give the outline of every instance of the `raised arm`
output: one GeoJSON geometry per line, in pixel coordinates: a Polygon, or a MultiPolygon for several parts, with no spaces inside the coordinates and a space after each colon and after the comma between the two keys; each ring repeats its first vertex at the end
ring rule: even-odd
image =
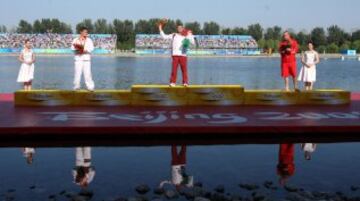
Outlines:
{"type": "Polygon", "coordinates": [[[163,39],[172,39],[173,35],[171,34],[165,34],[161,25],[159,25],[159,30],[160,34],[163,39]]]}
{"type": "Polygon", "coordinates": [[[190,41],[191,44],[194,45],[195,45],[195,39],[193,34],[191,33],[193,32],[190,32],[187,37],[190,41]]]}

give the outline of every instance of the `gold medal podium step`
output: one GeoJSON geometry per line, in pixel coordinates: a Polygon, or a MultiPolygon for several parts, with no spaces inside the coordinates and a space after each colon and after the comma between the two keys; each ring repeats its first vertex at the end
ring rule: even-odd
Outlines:
{"type": "Polygon", "coordinates": [[[308,92],[286,92],[279,90],[246,90],[240,85],[194,85],[187,87],[178,86],[176,87],[170,87],[166,85],[133,85],[130,90],[96,90],[93,92],[82,90],[78,91],[56,90],[43,90],[21,91],[15,92],[15,106],[230,106],[253,105],[267,105],[271,106],[292,105],[341,105],[350,103],[350,92],[339,89],[325,89],[308,92]]]}

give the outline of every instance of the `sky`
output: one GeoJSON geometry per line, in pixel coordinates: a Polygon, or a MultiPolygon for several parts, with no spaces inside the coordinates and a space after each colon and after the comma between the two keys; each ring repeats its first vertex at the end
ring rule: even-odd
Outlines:
{"type": "Polygon", "coordinates": [[[129,19],[133,20],[165,17],[173,19],[180,19],[186,22],[191,21],[198,21],[202,23],[206,21],[215,21],[224,26],[229,27],[239,26],[244,27],[253,23],[259,23],[266,28],[275,25],[279,25],[285,29],[293,29],[299,31],[304,30],[308,31],[317,26],[326,27],[336,24],[348,31],[353,31],[360,28],[360,0],[249,0],[139,0],[34,0],[1,0],[0,15],[0,25],[5,25],[10,28],[15,27],[20,19],[24,19],[28,21],[32,22],[36,19],[45,18],[57,18],[70,24],[74,25],[85,18],[95,19],[104,18],[108,20],[119,19],[129,19]]]}

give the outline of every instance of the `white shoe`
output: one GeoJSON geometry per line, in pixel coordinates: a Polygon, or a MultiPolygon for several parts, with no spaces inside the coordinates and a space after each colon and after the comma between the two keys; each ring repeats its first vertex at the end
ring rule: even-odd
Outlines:
{"type": "Polygon", "coordinates": [[[184,87],[188,87],[190,85],[186,83],[183,84],[184,87]]]}
{"type": "Polygon", "coordinates": [[[171,87],[175,87],[177,85],[174,83],[170,83],[169,86],[171,87]]]}

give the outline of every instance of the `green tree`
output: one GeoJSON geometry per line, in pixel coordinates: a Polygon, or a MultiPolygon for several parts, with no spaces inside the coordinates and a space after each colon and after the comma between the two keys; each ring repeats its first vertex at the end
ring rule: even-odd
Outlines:
{"type": "Polygon", "coordinates": [[[248,31],[244,28],[240,27],[236,27],[232,29],[231,34],[234,35],[247,35],[248,33],[248,31]]]}
{"type": "Polygon", "coordinates": [[[177,28],[177,26],[176,21],[172,20],[168,20],[167,25],[166,23],[165,27],[163,27],[165,33],[172,33],[176,32],[177,28]]]}
{"type": "Polygon", "coordinates": [[[311,40],[315,46],[315,47],[324,46],[327,44],[326,34],[324,28],[319,27],[315,27],[317,28],[314,28],[311,32],[310,36],[311,40]]]}
{"type": "Polygon", "coordinates": [[[32,25],[26,21],[24,20],[20,20],[20,21],[16,30],[17,33],[32,33],[32,25]]]}
{"type": "Polygon", "coordinates": [[[351,48],[357,50],[358,53],[360,53],[360,40],[357,40],[353,42],[351,46],[351,48]]]}
{"type": "Polygon", "coordinates": [[[114,31],[117,36],[118,44],[118,48],[123,49],[130,49],[134,47],[135,39],[134,24],[131,20],[127,20],[123,21],[118,19],[115,19],[113,22],[113,27],[114,31]]]}
{"type": "Polygon", "coordinates": [[[200,23],[199,23],[195,21],[196,22],[191,22],[185,23],[185,27],[188,29],[192,30],[193,34],[197,35],[202,34],[201,26],[200,23]]]}
{"type": "Polygon", "coordinates": [[[297,33],[295,37],[298,42],[301,46],[307,46],[307,44],[311,39],[311,38],[307,33],[306,35],[305,31],[299,31],[301,32],[297,33]]]}
{"type": "Polygon", "coordinates": [[[267,40],[271,39],[276,40],[281,40],[282,30],[282,28],[278,26],[274,26],[274,27],[267,28],[267,29],[264,35],[264,38],[267,40]]]}
{"type": "Polygon", "coordinates": [[[327,30],[328,30],[328,34],[327,41],[329,43],[334,43],[338,46],[342,45],[346,40],[347,38],[345,31],[336,25],[332,25],[334,26],[330,26],[327,30]]]}
{"type": "Polygon", "coordinates": [[[97,19],[94,23],[94,33],[99,34],[107,34],[111,33],[112,30],[110,28],[108,24],[106,19],[97,19]]]}
{"type": "Polygon", "coordinates": [[[360,40],[360,30],[358,30],[352,33],[351,41],[352,40],[354,42],[358,40],[360,40]]]}
{"type": "Polygon", "coordinates": [[[219,24],[215,23],[217,22],[210,21],[212,22],[205,22],[203,28],[203,33],[206,35],[218,35],[220,32],[220,28],[219,24]]]}
{"type": "Polygon", "coordinates": [[[140,20],[136,22],[135,27],[135,33],[138,34],[149,34],[150,32],[150,26],[146,20],[140,20]]]}
{"type": "Polygon", "coordinates": [[[81,28],[84,27],[86,27],[88,29],[89,33],[93,33],[94,31],[94,26],[91,19],[84,19],[84,20],[76,25],[76,32],[79,33],[81,28]]]}
{"type": "Polygon", "coordinates": [[[339,53],[339,48],[337,44],[335,43],[330,43],[332,44],[328,45],[326,49],[327,53],[339,53]]]}
{"type": "Polygon", "coordinates": [[[263,38],[263,29],[261,25],[257,23],[258,24],[253,24],[248,26],[248,34],[252,36],[255,40],[259,40],[263,38]]]}
{"type": "Polygon", "coordinates": [[[6,33],[7,31],[7,27],[5,25],[1,25],[3,26],[0,26],[0,33],[6,33]]]}
{"type": "Polygon", "coordinates": [[[231,35],[231,31],[233,31],[229,28],[224,28],[221,30],[221,34],[224,35],[231,35]]]}
{"type": "Polygon", "coordinates": [[[352,45],[350,41],[347,41],[343,43],[339,48],[339,49],[341,52],[344,51],[351,49],[351,45],[352,45]]]}

